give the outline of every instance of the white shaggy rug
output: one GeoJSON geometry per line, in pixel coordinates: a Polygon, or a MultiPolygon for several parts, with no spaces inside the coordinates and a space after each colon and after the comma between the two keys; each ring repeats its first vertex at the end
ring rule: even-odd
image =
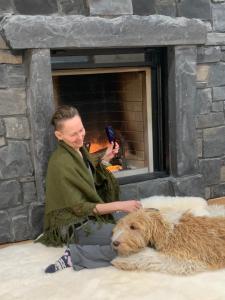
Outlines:
{"type": "Polygon", "coordinates": [[[48,248],[40,244],[26,244],[14,245],[0,250],[0,299],[3,300],[64,300],[120,300],[137,300],[141,299],[168,300],[225,300],[225,270],[205,273],[187,277],[175,276],[157,273],[137,272],[130,272],[118,270],[113,267],[104,268],[92,270],[84,270],[76,272],[70,268],[54,274],[45,274],[44,269],[48,264],[55,261],[62,253],[62,248],[48,248]]]}

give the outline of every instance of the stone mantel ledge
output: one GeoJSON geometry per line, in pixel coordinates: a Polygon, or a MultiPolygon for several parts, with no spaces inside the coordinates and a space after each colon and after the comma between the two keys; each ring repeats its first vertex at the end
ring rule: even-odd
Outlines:
{"type": "Polygon", "coordinates": [[[203,22],[197,19],[190,19],[182,17],[176,18],[160,15],[141,16],[133,15],[122,16],[114,18],[88,17],[78,15],[70,16],[43,16],[11,15],[5,17],[1,23],[1,33],[8,46],[12,49],[47,48],[65,48],[69,47],[78,48],[93,48],[128,47],[178,45],[185,45],[206,44],[207,27],[203,22]]]}

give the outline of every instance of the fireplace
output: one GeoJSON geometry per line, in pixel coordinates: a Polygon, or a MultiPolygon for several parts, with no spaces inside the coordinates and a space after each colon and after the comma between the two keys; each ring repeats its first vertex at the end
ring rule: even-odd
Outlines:
{"type": "MultiPolygon", "coordinates": [[[[117,8],[112,15],[105,13],[101,16],[88,16],[55,14],[51,16],[7,14],[2,17],[0,42],[2,64],[1,93],[0,144],[1,184],[0,190],[2,195],[1,208],[0,242],[15,241],[37,236],[41,231],[45,193],[45,179],[48,160],[56,145],[52,127],[49,121],[57,105],[64,101],[77,101],[78,97],[77,87],[73,86],[74,97],[68,100],[62,95],[62,89],[71,79],[90,78],[92,82],[102,83],[101,76],[108,79],[104,79],[105,90],[114,83],[117,89],[114,107],[110,106],[110,115],[97,128],[105,139],[104,128],[105,124],[114,126],[125,140],[127,167],[115,174],[125,174],[118,179],[121,189],[120,200],[139,199],[152,195],[189,196],[220,195],[224,188],[223,163],[224,150],[214,137],[223,142],[224,134],[224,116],[222,111],[215,113],[224,100],[213,102],[212,109],[203,105],[204,114],[197,115],[198,126],[196,130],[196,104],[204,98],[211,103],[211,91],[220,99],[223,87],[218,86],[218,76],[224,69],[224,63],[218,60],[221,53],[219,47],[207,47],[220,44],[223,39],[220,33],[207,32],[206,24],[199,20],[156,15],[141,16],[124,14],[119,17],[117,8]],[[125,119],[130,108],[119,90],[132,76],[136,77],[131,84],[132,96],[144,90],[146,95],[142,97],[142,108],[141,112],[145,135],[141,136],[139,127],[134,128],[138,135],[134,135],[132,126],[134,122],[130,122],[127,129],[113,123],[111,110],[115,110],[120,122],[125,119]],[[209,59],[209,64],[198,65],[197,49],[201,49],[201,62],[209,59]],[[137,150],[141,143],[132,141],[140,136],[143,140],[144,150],[137,150]],[[137,88],[138,79],[145,84],[142,90],[137,88]],[[53,98],[53,80],[55,97],[53,98]],[[142,161],[143,165],[137,165],[142,161]],[[150,173],[144,173],[148,169],[150,173]],[[126,107],[125,111],[120,109],[126,107]]],[[[97,110],[108,109],[108,105],[101,105],[104,100],[95,94],[94,105],[88,105],[90,117],[96,105],[96,100],[101,100],[97,110]]],[[[90,128],[89,119],[97,121],[97,117],[91,119],[80,105],[81,113],[89,134],[90,128]]],[[[104,1],[92,1],[100,4],[104,1]]],[[[87,142],[91,141],[87,134],[87,142]]]]}
{"type": "MultiPolygon", "coordinates": [[[[132,175],[149,174],[155,170],[154,164],[160,156],[156,154],[156,160],[153,154],[153,148],[159,150],[159,144],[156,142],[159,138],[159,132],[155,132],[155,146],[153,140],[153,131],[162,119],[162,115],[153,118],[157,111],[152,112],[153,107],[157,109],[162,92],[160,88],[162,85],[161,65],[155,61],[159,55],[159,51],[147,49],[149,50],[141,50],[121,52],[115,54],[109,53],[87,53],[87,55],[81,55],[71,50],[67,52],[58,50],[52,51],[52,70],[54,97],[55,104],[60,105],[65,104],[75,106],[81,114],[86,130],[85,144],[90,152],[97,157],[102,155],[108,144],[105,128],[109,125],[115,130],[117,143],[120,145],[120,150],[117,156],[111,161],[111,165],[107,168],[114,173],[116,177],[124,177],[132,175]]],[[[164,142],[161,138],[161,149],[164,142]]]]}

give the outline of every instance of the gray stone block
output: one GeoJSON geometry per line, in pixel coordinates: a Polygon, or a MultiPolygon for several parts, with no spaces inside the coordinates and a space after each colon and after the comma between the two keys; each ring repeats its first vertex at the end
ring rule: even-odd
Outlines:
{"type": "Polygon", "coordinates": [[[225,63],[223,62],[219,62],[221,63],[217,63],[210,65],[209,70],[207,81],[208,82],[207,85],[210,86],[220,86],[225,85],[225,75],[224,77],[225,71],[225,63]]]}
{"type": "Polygon", "coordinates": [[[139,183],[138,182],[137,188],[138,186],[138,199],[141,199],[147,197],[156,195],[173,196],[174,194],[173,186],[170,181],[170,178],[166,179],[159,179],[151,180],[139,183]]]}
{"type": "Polygon", "coordinates": [[[210,187],[206,187],[205,190],[205,199],[210,199],[211,197],[211,188],[210,187]]]}
{"type": "Polygon", "coordinates": [[[138,184],[126,184],[128,185],[124,185],[120,186],[120,200],[138,199],[136,198],[138,198],[137,185],[138,184]]]}
{"type": "Polygon", "coordinates": [[[205,129],[203,133],[203,155],[205,158],[216,157],[221,156],[225,154],[225,127],[223,126],[221,127],[220,127],[205,129]]]}
{"type": "Polygon", "coordinates": [[[16,15],[5,18],[2,27],[2,31],[10,47],[14,49],[41,48],[86,47],[84,48],[105,47],[126,47],[139,46],[189,44],[204,44],[206,40],[206,26],[200,20],[183,18],[173,18],[166,16],[154,15],[145,17],[145,16],[128,15],[115,18],[86,17],[82,16],[28,16],[16,15]]]}
{"type": "Polygon", "coordinates": [[[7,86],[6,71],[6,69],[5,64],[1,64],[0,67],[0,88],[6,88],[7,86]]]}
{"type": "Polygon", "coordinates": [[[151,1],[147,0],[132,0],[133,7],[133,11],[134,15],[149,15],[154,14],[156,13],[155,8],[155,0],[151,1]]]}
{"type": "Polygon", "coordinates": [[[131,14],[133,13],[133,9],[131,0],[122,0],[124,1],[116,0],[112,0],[114,1],[108,0],[97,0],[99,1],[93,0],[88,0],[88,4],[90,12],[90,15],[94,15],[111,16],[127,14],[131,14]]]}
{"type": "Polygon", "coordinates": [[[224,63],[225,59],[225,51],[223,50],[221,54],[221,61],[223,61],[224,63]]]}
{"type": "Polygon", "coordinates": [[[199,63],[216,62],[220,61],[221,55],[221,51],[219,46],[215,46],[217,47],[198,47],[197,56],[197,62],[199,63]]]}
{"type": "Polygon", "coordinates": [[[212,186],[211,191],[211,197],[213,198],[220,197],[224,197],[225,195],[225,183],[221,183],[221,184],[214,186],[212,186]]]}
{"type": "Polygon", "coordinates": [[[205,20],[210,20],[211,18],[211,1],[209,0],[197,0],[199,1],[193,0],[181,0],[177,3],[178,11],[178,16],[184,16],[190,18],[199,18],[205,20]]]}
{"type": "Polygon", "coordinates": [[[30,231],[27,214],[22,214],[24,215],[17,215],[12,218],[12,233],[14,241],[20,241],[30,239],[32,238],[32,235],[30,231]]]}
{"type": "Polygon", "coordinates": [[[27,0],[14,0],[14,4],[16,9],[19,14],[28,15],[46,15],[50,14],[57,13],[58,9],[57,8],[57,1],[55,0],[44,0],[46,1],[40,0],[31,0],[33,1],[27,0]]]}
{"type": "Polygon", "coordinates": [[[211,25],[210,21],[204,21],[205,24],[207,28],[207,32],[212,32],[212,23],[211,25]]]}
{"type": "Polygon", "coordinates": [[[197,114],[206,114],[210,112],[212,103],[212,93],[211,88],[206,88],[208,89],[197,89],[196,104],[196,108],[195,110],[197,114]]]}
{"type": "Polygon", "coordinates": [[[26,117],[9,117],[4,119],[6,130],[6,136],[7,138],[24,139],[29,139],[30,137],[30,132],[28,120],[26,117]]]}
{"type": "Polygon", "coordinates": [[[207,36],[206,45],[211,45],[215,46],[216,45],[221,45],[219,46],[225,45],[225,34],[223,33],[218,33],[214,32],[212,33],[208,33],[207,36]]]}
{"type": "Polygon", "coordinates": [[[222,112],[218,112],[216,113],[212,113],[205,115],[196,116],[196,128],[200,129],[201,128],[206,128],[213,127],[217,126],[224,125],[224,114],[222,112]]]}
{"type": "Polygon", "coordinates": [[[159,1],[155,0],[151,1],[147,0],[132,0],[133,6],[133,13],[137,15],[144,15],[157,14],[171,16],[175,17],[176,15],[176,5],[175,0],[163,0],[159,1]]]}
{"type": "Polygon", "coordinates": [[[212,105],[212,112],[220,112],[224,111],[224,105],[223,101],[216,101],[218,102],[213,102],[212,105]]]}
{"type": "Polygon", "coordinates": [[[50,59],[50,51],[46,49],[34,50],[29,52],[25,59],[29,76],[28,78],[27,100],[31,125],[31,139],[35,172],[35,178],[38,201],[43,203],[44,199],[44,194],[45,178],[48,161],[48,159],[55,146],[53,136],[53,129],[50,124],[50,120],[55,108],[54,106],[53,95],[52,79],[50,59]]]}
{"type": "Polygon", "coordinates": [[[11,239],[10,230],[10,218],[7,212],[3,211],[0,211],[0,243],[6,243],[12,241],[11,239]]]}
{"type": "Polygon", "coordinates": [[[176,17],[176,0],[164,0],[158,1],[156,0],[155,2],[155,6],[156,14],[169,16],[176,17]]]}
{"type": "Polygon", "coordinates": [[[6,140],[4,136],[0,136],[0,147],[2,147],[6,145],[6,140]]]}
{"type": "Polygon", "coordinates": [[[0,14],[5,13],[11,13],[15,10],[14,9],[13,5],[12,0],[1,0],[0,7],[0,14]]]}
{"type": "Polygon", "coordinates": [[[213,6],[212,10],[213,26],[214,30],[217,31],[221,32],[225,32],[225,17],[224,19],[225,11],[225,4],[219,4],[221,5],[217,5],[213,6]]]}
{"type": "Polygon", "coordinates": [[[170,161],[171,175],[176,176],[181,176],[196,173],[197,165],[197,153],[196,132],[194,116],[195,114],[196,90],[195,86],[196,80],[196,61],[197,51],[195,47],[185,47],[179,46],[169,50],[169,63],[169,82],[168,80],[169,114],[170,156],[170,161]]]}
{"type": "Polygon", "coordinates": [[[3,119],[0,119],[0,136],[4,135],[5,133],[5,128],[3,119]]]}
{"type": "Polygon", "coordinates": [[[17,88],[25,87],[26,81],[25,73],[23,65],[8,65],[6,66],[7,78],[7,87],[15,88],[19,87],[17,88]]]}
{"type": "Polygon", "coordinates": [[[8,179],[10,178],[22,176],[23,177],[32,175],[33,171],[33,170],[30,153],[29,152],[28,146],[25,142],[11,141],[10,141],[7,146],[0,148],[0,179],[8,179]]]}
{"type": "Polygon", "coordinates": [[[6,116],[4,115],[21,114],[25,114],[26,112],[26,96],[25,89],[23,88],[17,88],[13,89],[2,89],[0,95],[0,115],[6,116]]]}
{"type": "Polygon", "coordinates": [[[197,139],[197,148],[198,158],[202,158],[203,152],[202,139],[197,139]]]}
{"type": "Polygon", "coordinates": [[[219,159],[201,159],[203,160],[199,160],[199,168],[200,172],[203,176],[203,181],[205,185],[209,185],[218,184],[220,181],[220,174],[221,160],[219,159]]]}
{"type": "Polygon", "coordinates": [[[201,139],[203,138],[203,130],[199,129],[197,130],[196,131],[196,138],[201,139]]]}
{"type": "Polygon", "coordinates": [[[23,195],[23,203],[26,204],[32,203],[37,201],[36,190],[35,183],[33,182],[24,182],[22,183],[23,195]]]}
{"type": "Polygon", "coordinates": [[[17,206],[20,204],[22,199],[21,190],[20,184],[15,180],[10,180],[12,181],[4,181],[0,182],[0,210],[17,206]]]}
{"type": "Polygon", "coordinates": [[[0,88],[8,88],[10,87],[15,88],[19,87],[17,88],[25,87],[25,78],[24,69],[22,65],[15,65],[5,64],[1,64],[0,67],[0,88]]]}
{"type": "Polygon", "coordinates": [[[61,12],[67,15],[69,14],[78,15],[88,15],[89,13],[86,2],[85,0],[58,0],[59,8],[61,12]]]}
{"type": "MultiPolygon", "coordinates": [[[[8,49],[10,48],[6,45],[5,41],[1,35],[1,31],[0,33],[0,49],[8,49]]],[[[1,21],[1,16],[0,19],[1,21]]]]}
{"type": "Polygon", "coordinates": [[[175,195],[176,196],[190,196],[203,197],[205,196],[204,185],[202,175],[194,175],[192,176],[188,176],[177,178],[172,179],[171,181],[173,184],[175,195]]]}
{"type": "Polygon", "coordinates": [[[218,101],[225,100],[225,87],[213,87],[213,101],[218,101]]]}
{"type": "Polygon", "coordinates": [[[31,230],[31,235],[33,239],[35,238],[43,232],[44,216],[44,205],[32,205],[29,209],[29,219],[31,230]]]}

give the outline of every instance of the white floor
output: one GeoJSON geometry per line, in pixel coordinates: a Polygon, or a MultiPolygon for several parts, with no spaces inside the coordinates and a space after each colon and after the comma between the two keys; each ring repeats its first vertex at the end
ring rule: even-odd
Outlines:
{"type": "Polygon", "coordinates": [[[11,246],[6,248],[0,249],[0,300],[46,300],[68,300],[72,299],[81,300],[143,300],[198,300],[202,299],[207,300],[225,300],[225,270],[199,274],[194,276],[184,277],[173,276],[164,274],[140,272],[126,272],[117,270],[113,267],[91,270],[85,270],[78,272],[68,269],[55,274],[47,275],[44,272],[44,268],[50,263],[56,260],[62,254],[62,249],[58,248],[48,248],[40,244],[29,243],[11,246]]]}

